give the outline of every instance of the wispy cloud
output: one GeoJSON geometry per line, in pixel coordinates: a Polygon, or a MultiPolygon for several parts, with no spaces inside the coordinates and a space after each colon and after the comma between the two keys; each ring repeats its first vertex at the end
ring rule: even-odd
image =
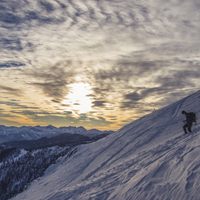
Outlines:
{"type": "Polygon", "coordinates": [[[2,91],[2,93],[7,93],[12,95],[21,96],[22,96],[24,91],[20,89],[15,88],[2,85],[0,85],[0,91],[2,91]]]}
{"type": "MultiPolygon", "coordinates": [[[[27,109],[31,109],[36,110],[40,108],[38,107],[32,107],[25,105],[20,104],[12,100],[8,101],[0,101],[0,105],[5,105],[13,107],[11,108],[15,110],[15,109],[18,110],[18,109],[22,110],[27,109]]],[[[13,111],[16,113],[17,113],[17,111],[13,111]]]]}
{"type": "Polygon", "coordinates": [[[30,70],[25,72],[26,74],[27,75],[34,79],[33,81],[28,84],[30,84],[42,90],[44,94],[44,95],[48,96],[52,98],[52,101],[59,101],[63,99],[67,94],[69,90],[70,89],[66,87],[75,81],[76,71],[77,70],[73,67],[73,63],[69,61],[68,61],[61,63],[57,63],[56,65],[33,69],[30,70]]]}
{"type": "Polygon", "coordinates": [[[23,63],[21,63],[17,61],[6,61],[8,62],[0,63],[0,69],[5,68],[18,67],[25,66],[25,64],[23,63]]]}
{"type": "Polygon", "coordinates": [[[94,107],[104,107],[106,102],[107,101],[96,101],[92,102],[94,107]]]}

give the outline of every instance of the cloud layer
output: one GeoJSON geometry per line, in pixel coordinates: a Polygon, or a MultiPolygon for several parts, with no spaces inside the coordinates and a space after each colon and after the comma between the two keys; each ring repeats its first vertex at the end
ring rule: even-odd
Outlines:
{"type": "Polygon", "coordinates": [[[175,101],[197,90],[200,84],[199,78],[200,50],[200,31],[199,16],[200,4],[197,0],[186,1],[174,0],[167,1],[162,0],[154,1],[134,1],[79,0],[75,1],[67,0],[12,0],[0,2],[0,51],[1,55],[0,62],[0,117],[2,123],[27,125],[38,124],[44,125],[50,123],[57,126],[64,125],[85,125],[89,128],[95,127],[100,128],[117,129],[123,124],[133,120],[152,111],[175,101]],[[90,84],[90,93],[84,94],[91,100],[91,112],[81,113],[73,107],[82,105],[79,100],[72,102],[67,95],[73,94],[73,84],[90,84]],[[13,97],[18,105],[13,107],[13,97]],[[27,115],[28,111],[35,115],[27,115]]]}

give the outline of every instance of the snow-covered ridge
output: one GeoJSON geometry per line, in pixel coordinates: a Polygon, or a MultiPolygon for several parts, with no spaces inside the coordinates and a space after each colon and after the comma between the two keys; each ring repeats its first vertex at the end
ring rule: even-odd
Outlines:
{"type": "Polygon", "coordinates": [[[26,189],[30,182],[44,175],[45,170],[50,166],[58,162],[63,160],[63,158],[70,158],[71,148],[69,147],[63,147],[56,146],[40,149],[28,151],[23,149],[0,149],[0,172],[1,170],[0,177],[0,200],[6,200],[21,192],[26,189]]]}
{"type": "Polygon", "coordinates": [[[73,126],[67,127],[63,127],[57,128],[53,126],[50,125],[46,127],[37,126],[33,127],[29,126],[17,127],[8,127],[1,125],[0,126],[0,144],[6,142],[14,141],[27,140],[35,140],[39,139],[43,137],[47,137],[48,138],[53,137],[58,135],[67,133],[74,134],[78,134],[90,137],[90,138],[103,134],[108,134],[114,132],[112,131],[101,131],[96,129],[88,130],[87,130],[83,127],[71,127],[73,126]]]}
{"type": "Polygon", "coordinates": [[[185,117],[181,112],[183,110],[196,112],[198,119],[200,114],[200,91],[177,102],[143,117],[125,126],[118,131],[99,141],[86,145],[78,146],[77,152],[63,163],[59,165],[51,171],[49,170],[47,174],[39,180],[34,182],[27,190],[13,198],[13,200],[53,200],[57,199],[62,200],[66,199],[73,200],[77,199],[86,200],[144,200],[148,199],[165,200],[199,200],[200,182],[200,130],[199,119],[197,124],[192,127],[193,132],[185,135],[182,128],[185,117]]]}

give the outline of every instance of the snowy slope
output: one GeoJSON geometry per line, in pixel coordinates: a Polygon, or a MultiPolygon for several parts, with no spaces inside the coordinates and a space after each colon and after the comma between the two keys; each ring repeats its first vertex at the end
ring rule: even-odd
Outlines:
{"type": "Polygon", "coordinates": [[[109,199],[120,200],[139,200],[143,199],[176,200],[196,200],[200,198],[200,125],[193,125],[193,130],[192,134],[184,135],[182,129],[184,117],[181,113],[182,110],[191,111],[195,111],[199,116],[200,108],[200,91],[175,103],[131,123],[125,126],[118,131],[101,140],[90,144],[79,146],[77,152],[67,160],[49,169],[45,176],[36,181],[25,191],[14,198],[14,200],[75,200],[79,199],[84,200],[105,200],[109,199]]]}

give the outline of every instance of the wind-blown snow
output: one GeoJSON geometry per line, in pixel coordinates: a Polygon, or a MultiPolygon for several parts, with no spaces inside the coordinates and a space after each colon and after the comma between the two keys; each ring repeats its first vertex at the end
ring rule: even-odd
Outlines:
{"type": "Polygon", "coordinates": [[[131,123],[125,126],[118,131],[101,140],[90,144],[79,146],[76,153],[64,162],[60,162],[53,170],[49,170],[47,174],[39,180],[34,182],[28,189],[14,198],[12,200],[75,200],[79,199],[84,200],[105,200],[109,199],[118,200],[139,200],[143,199],[176,200],[199,200],[200,182],[200,128],[199,124],[193,126],[193,133],[185,135],[182,128],[185,117],[180,113],[183,110],[196,112],[198,117],[200,110],[200,91],[192,95],[142,118],[131,123]]]}

